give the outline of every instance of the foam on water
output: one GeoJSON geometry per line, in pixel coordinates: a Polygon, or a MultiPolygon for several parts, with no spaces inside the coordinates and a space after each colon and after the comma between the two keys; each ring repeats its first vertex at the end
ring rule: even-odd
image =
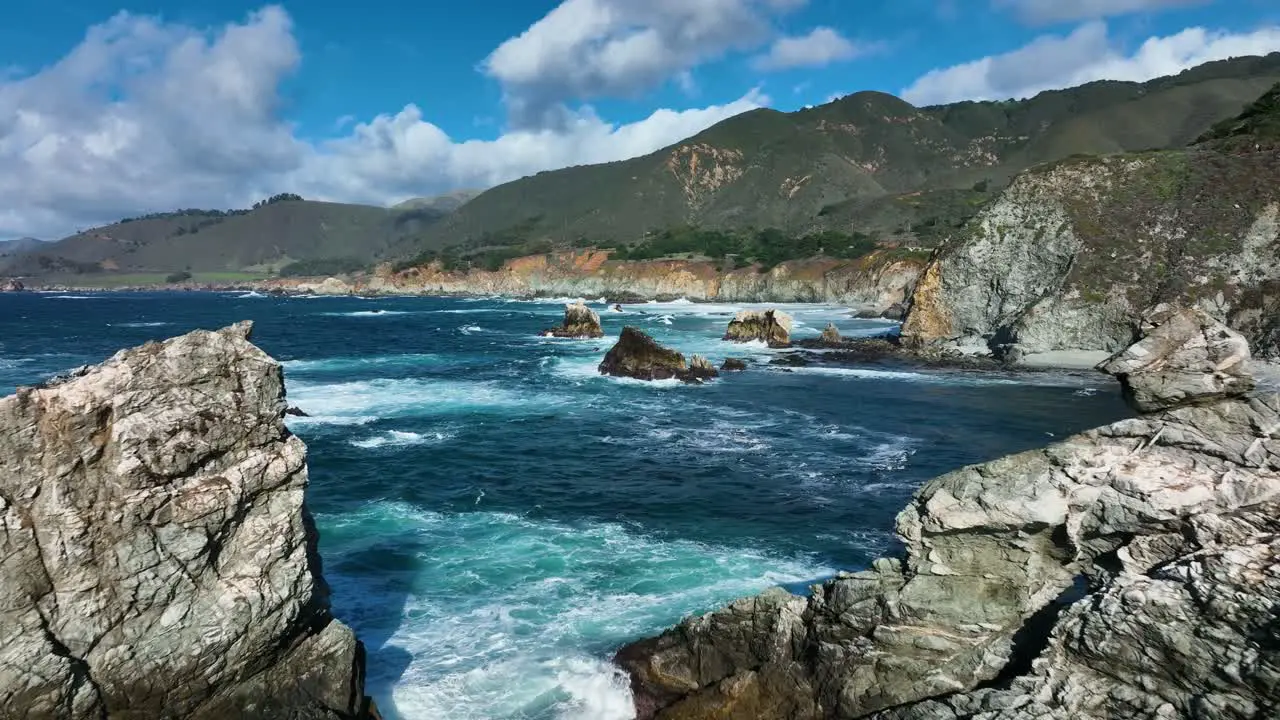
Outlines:
{"type": "Polygon", "coordinates": [[[642,534],[615,523],[565,523],[494,512],[433,513],[399,502],[376,502],[353,514],[318,517],[325,538],[348,549],[326,554],[326,562],[340,566],[355,556],[394,547],[418,558],[411,568],[380,589],[335,587],[338,614],[370,642],[369,682],[375,693],[390,686],[390,714],[405,719],[488,720],[498,718],[618,720],[632,717],[630,694],[622,675],[599,658],[620,640],[655,631],[679,620],[690,609],[709,610],[724,602],[781,583],[810,581],[831,575],[833,570],[804,557],[776,557],[752,547],[727,547],[642,534]]]}
{"type": "Polygon", "coordinates": [[[438,431],[429,433],[421,433],[391,430],[378,435],[362,439],[351,440],[349,444],[358,448],[372,450],[386,448],[397,448],[442,443],[456,436],[451,432],[438,431]]]}
{"type": "Polygon", "coordinates": [[[414,378],[396,379],[379,378],[370,380],[334,383],[299,381],[288,383],[289,401],[312,416],[290,419],[303,424],[364,424],[371,418],[422,417],[431,415],[492,410],[510,414],[527,408],[546,407],[562,403],[564,399],[552,393],[529,393],[503,387],[495,381],[458,381],[414,378]]]}
{"type": "Polygon", "coordinates": [[[157,321],[155,322],[142,322],[108,323],[108,326],[113,327],[142,328],[157,327],[170,325],[172,323],[157,321]]]}
{"type": "Polygon", "coordinates": [[[94,299],[99,299],[99,296],[70,295],[49,295],[49,299],[83,300],[94,299]]]}
{"type": "Polygon", "coordinates": [[[286,370],[301,373],[327,373],[374,369],[380,371],[427,366],[434,366],[447,362],[446,358],[432,354],[405,354],[401,355],[385,355],[365,357],[334,357],[318,359],[298,359],[283,361],[282,365],[286,370]]]}
{"type": "Polygon", "coordinates": [[[387,317],[412,314],[410,311],[386,310],[366,310],[362,311],[338,312],[326,312],[321,314],[328,316],[341,317],[387,317]]]}

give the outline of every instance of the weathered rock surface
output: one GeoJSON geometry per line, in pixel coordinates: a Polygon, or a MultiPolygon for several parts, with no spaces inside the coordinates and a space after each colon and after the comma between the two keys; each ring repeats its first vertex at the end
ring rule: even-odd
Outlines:
{"type": "Polygon", "coordinates": [[[1208,399],[1244,395],[1254,388],[1253,378],[1248,374],[1249,343],[1241,334],[1227,328],[1202,311],[1159,308],[1149,320],[1145,337],[1100,365],[1099,369],[1118,378],[1126,398],[1138,412],[1152,412],[1208,399]]]}
{"type": "Polygon", "coordinates": [[[746,342],[763,341],[771,347],[787,347],[790,343],[790,332],[793,326],[792,318],[784,312],[771,309],[762,311],[752,310],[739,311],[728,325],[724,339],[736,342],[746,342]]]}
{"type": "Polygon", "coordinates": [[[305,282],[296,286],[295,291],[308,294],[334,296],[355,294],[356,290],[353,285],[342,279],[334,277],[329,277],[319,282],[305,282]]]}
{"type": "MultiPolygon", "coordinates": [[[[805,599],[777,589],[683,623],[673,630],[622,649],[616,659],[631,675],[638,717],[668,720],[816,720],[820,718],[1074,720],[1273,717],[1280,704],[1280,653],[1274,609],[1280,601],[1280,519],[1280,397],[1235,397],[1225,392],[1157,412],[1088,431],[1054,445],[949,473],[927,484],[897,518],[896,531],[906,548],[905,559],[878,559],[870,569],[826,582],[805,599]]],[[[1192,375],[1205,358],[1182,344],[1163,354],[1165,370],[1192,375]]]]}
{"type": "Polygon", "coordinates": [[[701,382],[719,375],[716,369],[702,357],[694,355],[692,363],[687,363],[683,355],[677,351],[662,346],[645,333],[631,326],[623,328],[618,341],[608,352],[598,367],[600,374],[651,381],[675,378],[685,382],[701,382]]]}
{"type": "Polygon", "coordinates": [[[828,323],[820,335],[821,342],[828,344],[838,345],[842,343],[843,339],[838,329],[832,323],[828,323]]]}
{"type": "Polygon", "coordinates": [[[281,366],[249,342],[249,323],[214,332],[201,331],[118,353],[111,359],[0,400],[0,716],[32,720],[91,718],[286,718],[302,720],[364,717],[363,649],[350,630],[332,617],[316,549],[317,535],[303,500],[307,477],[304,445],[282,425],[285,401],[281,366]]]}
{"type": "Polygon", "coordinates": [[[543,332],[544,336],[565,338],[586,339],[600,338],[604,336],[599,315],[580,301],[566,305],[564,319],[562,325],[543,332]]]}
{"type": "Polygon", "coordinates": [[[20,292],[26,289],[25,285],[21,281],[14,279],[0,279],[0,292],[20,292]]]}
{"type": "Polygon", "coordinates": [[[737,358],[725,358],[720,369],[723,372],[739,372],[747,370],[747,364],[744,360],[737,358]]]}

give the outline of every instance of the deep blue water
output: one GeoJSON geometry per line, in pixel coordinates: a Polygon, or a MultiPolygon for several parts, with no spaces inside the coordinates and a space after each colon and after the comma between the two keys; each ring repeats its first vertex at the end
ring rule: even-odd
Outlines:
{"type": "MultiPolygon", "coordinates": [[[[605,660],[622,643],[777,583],[795,588],[892,551],[892,518],[922,482],[947,470],[1044,444],[1055,437],[1121,417],[1126,412],[1106,378],[1062,375],[1005,376],[809,366],[790,373],[764,365],[773,351],[718,340],[737,305],[635,304],[626,315],[601,311],[608,333],[633,323],[682,351],[754,359],[752,370],[697,387],[599,378],[593,369],[612,341],[562,341],[537,337],[562,315],[562,303],[445,299],[271,298],[239,293],[57,295],[0,294],[0,392],[77,365],[101,361],[120,348],[243,319],[255,320],[254,341],[284,363],[290,400],[314,417],[290,419],[290,427],[308,443],[312,483],[308,495],[322,534],[321,548],[337,614],[354,627],[370,649],[370,688],[387,716],[415,720],[626,718],[631,716],[625,683],[605,660]]],[[[852,320],[844,307],[788,306],[800,322],[796,336],[816,335],[830,319],[847,335],[885,331],[884,322],[852,320]]]]}

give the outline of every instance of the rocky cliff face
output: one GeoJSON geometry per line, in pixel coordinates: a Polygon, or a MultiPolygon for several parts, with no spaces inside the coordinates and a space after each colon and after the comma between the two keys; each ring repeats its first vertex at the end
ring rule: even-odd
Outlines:
{"type": "Polygon", "coordinates": [[[307,481],[304,445],[283,427],[284,393],[281,366],[248,341],[250,326],[245,323],[216,332],[203,331],[121,352],[105,362],[0,400],[0,698],[0,716],[34,720],[80,718],[289,718],[300,720],[366,717],[362,647],[350,630],[332,617],[316,549],[317,536],[302,498],[307,481]]]}
{"type": "MultiPolygon", "coordinates": [[[[1280,703],[1280,655],[1274,611],[1280,596],[1277,552],[1280,527],[1280,399],[1203,393],[1222,358],[1196,333],[1167,332],[1184,342],[1152,342],[1128,356],[1146,355],[1148,363],[1123,362],[1132,396],[1156,402],[1164,410],[1089,431],[1046,448],[955,471],[929,482],[897,519],[897,532],[906,549],[904,559],[878,559],[871,569],[829,580],[806,599],[777,589],[681,624],[678,628],[620,650],[617,661],[632,675],[638,717],[664,720],[870,718],[903,720],[1006,719],[1251,718],[1272,716],[1280,703]]],[[[1199,327],[1204,315],[1180,312],[1150,331],[1169,324],[1199,327]]]]}
{"type": "Polygon", "coordinates": [[[322,294],[449,294],[531,296],[678,298],[740,302],[835,302],[880,312],[907,300],[924,261],[888,250],[854,261],[823,259],[783,263],[763,273],[753,267],[725,270],[710,262],[685,260],[629,262],[609,261],[609,251],[575,251],[513,259],[498,271],[445,272],[430,266],[395,273],[386,268],[373,276],[346,283],[333,278],[322,281],[276,281],[264,287],[322,294]]]}
{"type": "Polygon", "coordinates": [[[1185,150],[1071,160],[1026,172],[935,256],[916,287],[903,331],[904,339],[919,346],[952,345],[971,352],[1028,353],[1064,350],[1119,350],[1133,340],[1142,314],[1160,302],[1178,302],[1203,308],[1249,336],[1255,355],[1270,358],[1279,354],[1275,314],[1280,297],[1280,144],[1209,144],[1185,150]]]}

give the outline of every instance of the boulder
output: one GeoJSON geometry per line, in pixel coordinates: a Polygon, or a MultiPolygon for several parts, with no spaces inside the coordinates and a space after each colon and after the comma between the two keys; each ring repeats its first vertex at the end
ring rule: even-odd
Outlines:
{"type": "MultiPolygon", "coordinates": [[[[948,473],[924,485],[895,521],[903,556],[876,560],[868,570],[841,574],[802,598],[778,589],[681,623],[678,628],[622,648],[615,659],[629,674],[639,720],[801,720],[873,718],[884,720],[1098,720],[1178,717],[1269,718],[1280,703],[1280,643],[1275,642],[1274,608],[1280,600],[1276,550],[1280,549],[1280,397],[1240,397],[1232,391],[1171,404],[1165,409],[1081,433],[1056,444],[948,473]]],[[[1203,351],[1218,366],[1237,356],[1235,345],[1197,323],[1195,332],[1149,327],[1154,338],[1191,337],[1165,354],[1165,340],[1149,342],[1147,355],[1176,356],[1179,348],[1225,344],[1223,350],[1203,351]]],[[[1132,365],[1135,377],[1147,366],[1132,365]]]]}
{"type": "Polygon", "coordinates": [[[0,628],[0,715],[37,720],[107,718],[288,718],[308,720],[368,717],[363,690],[364,650],[351,631],[332,616],[317,550],[317,533],[304,502],[307,474],[304,444],[284,427],[285,396],[281,366],[249,342],[250,324],[243,323],[215,332],[201,331],[117,353],[109,360],[0,399],[0,628]]]}
{"type": "Polygon", "coordinates": [[[1201,310],[1160,307],[1148,316],[1142,328],[1143,338],[1099,365],[1098,369],[1117,378],[1127,401],[1139,412],[1153,412],[1193,403],[1215,401],[1224,397],[1244,395],[1254,388],[1253,378],[1248,374],[1250,351],[1248,340],[1201,310]]]}
{"type": "Polygon", "coordinates": [[[687,382],[701,382],[718,374],[714,367],[702,357],[694,356],[694,364],[687,364],[683,355],[677,351],[662,346],[645,333],[631,326],[623,327],[618,341],[607,353],[598,367],[600,374],[651,381],[675,378],[687,382]]]}
{"type": "Polygon", "coordinates": [[[24,284],[20,281],[16,279],[0,279],[0,292],[21,292],[26,289],[24,284]]]}
{"type": "Polygon", "coordinates": [[[792,318],[784,312],[771,309],[762,311],[750,310],[739,311],[729,325],[723,340],[738,342],[764,341],[769,347],[787,347],[790,343],[790,334],[793,324],[792,318]]]}
{"type": "Polygon", "coordinates": [[[744,360],[737,358],[726,358],[723,362],[721,368],[720,367],[721,372],[739,372],[747,370],[747,364],[744,360]]]}
{"type": "Polygon", "coordinates": [[[588,307],[583,302],[579,301],[574,303],[566,305],[564,319],[561,326],[544,331],[543,336],[550,337],[585,339],[599,338],[604,336],[599,315],[588,307]]]}
{"type": "Polygon", "coordinates": [[[821,334],[820,339],[822,343],[830,345],[838,345],[842,343],[843,339],[839,331],[830,321],[821,334]]]}

